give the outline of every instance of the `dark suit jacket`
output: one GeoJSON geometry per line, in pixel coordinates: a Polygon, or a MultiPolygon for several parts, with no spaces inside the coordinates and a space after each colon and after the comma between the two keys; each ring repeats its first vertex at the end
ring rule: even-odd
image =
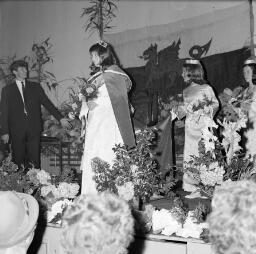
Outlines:
{"type": "Polygon", "coordinates": [[[48,98],[40,85],[41,84],[30,82],[26,80],[26,105],[28,113],[27,119],[29,123],[26,123],[26,117],[24,113],[24,106],[22,98],[18,88],[15,82],[3,88],[2,92],[1,101],[1,108],[2,116],[1,114],[2,135],[8,134],[12,137],[19,136],[24,134],[27,126],[28,126],[30,134],[34,134],[39,135],[42,130],[41,109],[41,105],[43,105],[58,121],[63,117],[57,109],[53,104],[48,98]]]}

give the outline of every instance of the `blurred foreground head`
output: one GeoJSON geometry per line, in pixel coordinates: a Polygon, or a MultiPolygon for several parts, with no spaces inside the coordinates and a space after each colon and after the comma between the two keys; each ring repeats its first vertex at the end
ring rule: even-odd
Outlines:
{"type": "Polygon", "coordinates": [[[210,234],[210,239],[217,254],[256,254],[256,183],[248,180],[239,181],[226,183],[216,189],[212,202],[212,212],[208,218],[210,234]]]}
{"type": "Polygon", "coordinates": [[[0,202],[1,206],[0,213],[0,254],[25,254],[29,246],[33,239],[34,233],[36,226],[39,213],[39,207],[38,203],[34,197],[28,194],[9,191],[0,191],[0,202]]]}
{"type": "Polygon", "coordinates": [[[79,254],[123,254],[127,253],[127,248],[132,240],[134,231],[134,221],[128,204],[117,196],[109,193],[98,193],[100,194],[90,196],[82,195],[77,199],[74,202],[65,212],[63,218],[63,229],[61,242],[66,253],[79,254]]]}

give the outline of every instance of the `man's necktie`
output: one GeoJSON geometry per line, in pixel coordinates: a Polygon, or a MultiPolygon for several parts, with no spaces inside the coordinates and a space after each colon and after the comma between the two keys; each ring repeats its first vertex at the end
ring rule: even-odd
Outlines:
{"type": "Polygon", "coordinates": [[[23,99],[24,99],[23,103],[24,101],[24,112],[27,116],[28,113],[27,108],[26,104],[27,106],[26,101],[26,88],[24,82],[25,81],[21,81],[22,87],[23,99]]]}

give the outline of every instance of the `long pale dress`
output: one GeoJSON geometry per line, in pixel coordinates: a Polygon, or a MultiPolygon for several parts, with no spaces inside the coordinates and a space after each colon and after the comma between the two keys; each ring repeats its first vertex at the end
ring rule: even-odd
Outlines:
{"type": "Polygon", "coordinates": [[[245,92],[249,92],[253,92],[253,96],[252,101],[248,114],[248,128],[244,134],[247,140],[245,145],[246,149],[246,154],[249,155],[253,156],[256,155],[256,87],[254,84],[252,88],[248,88],[247,88],[245,92]]]}
{"type": "MultiPolygon", "coordinates": [[[[219,104],[213,90],[210,86],[206,84],[200,85],[192,82],[188,87],[184,89],[183,93],[184,103],[184,114],[186,118],[185,121],[185,141],[184,145],[183,166],[185,166],[185,162],[189,162],[192,158],[190,157],[193,155],[198,156],[199,154],[198,147],[198,143],[202,136],[202,130],[205,125],[203,118],[199,118],[191,111],[191,107],[199,101],[203,101],[206,96],[210,100],[212,100],[213,104],[213,112],[217,111],[219,104]]],[[[193,179],[185,173],[183,177],[183,190],[191,192],[196,190],[196,188],[193,184],[193,179]]]]}
{"type": "Polygon", "coordinates": [[[123,140],[119,130],[110,99],[107,88],[101,76],[100,76],[94,81],[102,83],[98,90],[98,97],[92,100],[92,103],[95,104],[89,111],[86,123],[85,139],[84,148],[84,152],[83,157],[81,162],[82,178],[82,188],[81,193],[86,194],[97,193],[95,180],[94,182],[93,178],[94,174],[92,169],[91,162],[92,158],[98,157],[112,165],[115,155],[112,149],[115,145],[120,143],[123,144],[123,140]]]}

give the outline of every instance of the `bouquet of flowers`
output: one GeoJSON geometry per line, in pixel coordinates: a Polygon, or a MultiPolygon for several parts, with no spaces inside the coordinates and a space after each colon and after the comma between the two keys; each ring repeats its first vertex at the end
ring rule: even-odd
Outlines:
{"type": "Polygon", "coordinates": [[[2,191],[13,190],[19,192],[23,192],[27,193],[32,194],[37,187],[37,186],[33,185],[29,178],[26,174],[26,169],[24,168],[19,169],[17,165],[12,162],[12,158],[10,154],[9,156],[5,158],[2,162],[2,164],[0,167],[0,190],[2,191]]]}
{"type": "Polygon", "coordinates": [[[213,129],[218,127],[213,120],[209,116],[208,121],[204,126],[205,126],[202,130],[202,135],[201,139],[198,144],[198,156],[192,156],[190,161],[185,162],[185,166],[182,171],[185,172],[195,180],[195,183],[199,190],[207,196],[210,197],[212,196],[215,186],[221,184],[223,181],[223,176],[225,172],[224,168],[225,162],[225,158],[223,155],[223,149],[222,145],[219,141],[213,130],[213,129]]]}
{"type": "Polygon", "coordinates": [[[150,148],[154,134],[153,130],[149,129],[145,129],[136,132],[137,147],[132,150],[128,151],[125,146],[119,144],[113,149],[116,155],[116,157],[112,166],[98,158],[94,158],[92,164],[95,175],[95,179],[98,191],[102,191],[109,190],[117,194],[121,197],[128,201],[132,200],[134,197],[146,201],[151,197],[158,187],[160,175],[157,169],[157,165],[154,159],[150,148]]]}
{"type": "Polygon", "coordinates": [[[208,228],[208,225],[205,221],[206,214],[208,213],[208,209],[203,205],[199,203],[195,210],[190,211],[186,211],[183,207],[175,205],[170,209],[165,209],[157,210],[155,209],[152,214],[152,229],[154,233],[159,233],[170,236],[173,235],[179,236],[187,238],[187,237],[200,238],[204,230],[208,228]]]}
{"type": "Polygon", "coordinates": [[[99,81],[95,79],[99,76],[98,75],[97,73],[87,80],[85,78],[81,78],[79,77],[76,79],[78,84],[79,84],[79,94],[80,100],[83,96],[84,97],[86,101],[93,100],[91,99],[97,98],[98,94],[98,88],[102,85],[102,81],[99,81]]]}
{"type": "MultiPolygon", "coordinates": [[[[69,99],[61,104],[59,110],[64,116],[69,118],[72,125],[72,129],[66,129],[61,126],[57,120],[50,115],[47,110],[42,110],[43,114],[44,125],[44,129],[43,136],[55,137],[59,139],[64,142],[70,142],[70,153],[75,154],[81,157],[83,152],[83,139],[81,136],[81,122],[78,117],[80,112],[82,102],[79,99],[78,93],[71,88],[69,94],[69,99]]],[[[42,153],[45,155],[51,154],[52,152],[57,153],[56,148],[51,147],[47,146],[42,146],[42,153]]]]}
{"type": "Polygon", "coordinates": [[[54,223],[59,223],[60,221],[63,209],[75,198],[79,191],[80,186],[76,182],[78,181],[77,176],[74,170],[70,170],[70,168],[64,168],[62,174],[58,175],[58,176],[50,174],[44,170],[36,169],[32,166],[29,168],[23,168],[19,169],[12,161],[11,155],[3,160],[0,169],[0,190],[5,191],[9,190],[10,191],[14,190],[14,191],[27,193],[34,196],[38,201],[41,207],[45,213],[48,221],[54,223]]]}
{"type": "Polygon", "coordinates": [[[198,100],[194,103],[187,105],[187,111],[191,113],[193,113],[193,117],[195,121],[199,121],[201,117],[212,118],[213,118],[213,107],[214,103],[212,99],[208,98],[208,97],[205,93],[202,98],[198,100]]]}

